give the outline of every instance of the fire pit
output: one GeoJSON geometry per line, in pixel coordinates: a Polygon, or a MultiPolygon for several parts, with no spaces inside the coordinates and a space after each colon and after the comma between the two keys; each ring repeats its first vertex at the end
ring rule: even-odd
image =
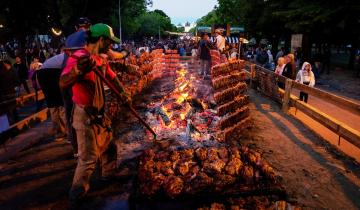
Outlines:
{"type": "Polygon", "coordinates": [[[120,159],[136,157],[138,162],[135,189],[132,202],[139,209],[195,209],[204,207],[221,206],[227,207],[236,206],[243,209],[248,203],[259,201],[268,201],[271,206],[276,201],[285,199],[286,192],[279,182],[278,177],[272,167],[261,157],[261,153],[242,145],[239,139],[243,130],[251,126],[250,112],[247,106],[249,98],[246,94],[247,86],[244,82],[243,61],[235,61],[230,63],[217,65],[212,68],[212,78],[208,80],[201,79],[197,71],[190,71],[187,63],[183,63],[171,74],[165,77],[159,77],[147,91],[135,98],[135,106],[144,117],[146,121],[157,134],[158,139],[154,141],[151,134],[146,132],[135,120],[125,114],[122,119],[127,124],[117,125],[116,131],[120,133],[121,141],[117,141],[120,159]],[[126,144],[132,145],[130,149],[126,148],[126,144]]]}

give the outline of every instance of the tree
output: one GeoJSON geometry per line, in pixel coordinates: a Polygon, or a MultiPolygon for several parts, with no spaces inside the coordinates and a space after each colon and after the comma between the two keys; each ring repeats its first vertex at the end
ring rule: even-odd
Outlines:
{"type": "Polygon", "coordinates": [[[141,37],[143,36],[148,37],[155,36],[162,35],[163,35],[165,31],[172,31],[176,28],[173,24],[172,26],[170,19],[166,14],[162,12],[157,12],[161,10],[156,11],[148,12],[147,12],[141,15],[137,18],[137,22],[139,26],[141,26],[138,30],[136,34],[141,37]]]}

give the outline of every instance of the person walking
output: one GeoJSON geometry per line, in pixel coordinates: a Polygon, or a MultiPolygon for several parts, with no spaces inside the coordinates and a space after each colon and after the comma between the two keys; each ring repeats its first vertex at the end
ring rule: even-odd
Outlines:
{"type": "MultiPolygon", "coordinates": [[[[310,87],[314,87],[315,83],[315,77],[313,71],[312,73],[312,68],[310,63],[306,62],[304,62],[301,69],[298,73],[296,78],[296,82],[298,82],[302,84],[307,85],[310,87]]],[[[299,95],[300,101],[304,101],[306,104],[308,100],[308,95],[306,92],[300,91],[300,97],[299,95]]]]}
{"type": "Polygon", "coordinates": [[[72,87],[74,107],[72,123],[76,131],[79,157],[72,184],[69,194],[70,201],[75,203],[86,195],[90,188],[89,181],[96,167],[96,164],[99,160],[101,168],[101,177],[106,178],[110,177],[114,174],[115,166],[115,161],[112,157],[110,144],[112,136],[110,119],[105,114],[105,102],[104,85],[100,78],[95,74],[94,69],[101,70],[108,79],[111,80],[122,94],[122,100],[126,103],[131,103],[129,95],[114,72],[111,69],[109,63],[100,54],[107,53],[113,43],[120,43],[120,39],[114,36],[113,29],[109,26],[103,23],[99,23],[91,26],[88,32],[87,43],[84,49],[77,50],[70,56],[60,78],[60,88],[72,87]]]}
{"type": "Polygon", "coordinates": [[[210,51],[211,47],[212,49],[208,34],[204,33],[203,35],[202,33],[202,38],[200,41],[198,51],[198,55],[200,59],[200,68],[201,66],[200,72],[199,74],[205,78],[209,73],[210,75],[211,60],[211,56],[210,51]]]}

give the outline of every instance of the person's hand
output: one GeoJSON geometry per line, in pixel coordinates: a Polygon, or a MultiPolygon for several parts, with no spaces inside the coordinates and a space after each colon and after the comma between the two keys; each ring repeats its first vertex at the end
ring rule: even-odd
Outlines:
{"type": "Polygon", "coordinates": [[[91,71],[96,65],[96,62],[89,56],[82,56],[84,57],[80,57],[77,62],[77,68],[82,75],[87,73],[91,71]]]}

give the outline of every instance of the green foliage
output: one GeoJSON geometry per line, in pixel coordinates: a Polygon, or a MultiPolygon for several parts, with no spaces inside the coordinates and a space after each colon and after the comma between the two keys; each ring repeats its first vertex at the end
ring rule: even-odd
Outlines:
{"type": "Polygon", "coordinates": [[[218,24],[223,22],[219,19],[217,8],[214,8],[214,9],[205,16],[204,16],[198,20],[197,21],[197,26],[212,26],[214,24],[218,24]]]}
{"type": "Polygon", "coordinates": [[[140,27],[137,32],[136,35],[139,37],[143,37],[158,36],[160,30],[160,34],[163,35],[165,31],[170,31],[174,30],[174,26],[171,23],[170,19],[163,11],[159,10],[155,11],[143,13],[137,18],[137,22],[140,27]]]}

